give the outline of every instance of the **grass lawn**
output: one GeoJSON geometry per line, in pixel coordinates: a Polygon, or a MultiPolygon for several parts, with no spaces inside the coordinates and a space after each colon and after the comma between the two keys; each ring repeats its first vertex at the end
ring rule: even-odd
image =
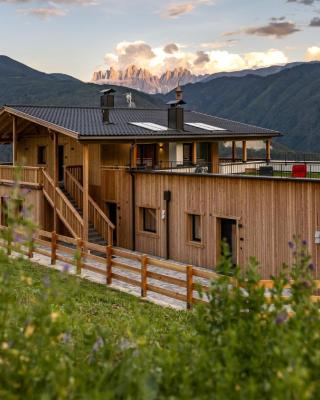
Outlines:
{"type": "Polygon", "coordinates": [[[111,383],[115,372],[122,365],[134,349],[142,347],[151,351],[156,348],[166,348],[169,335],[177,337],[193,332],[191,321],[192,313],[161,307],[130,295],[113,290],[107,287],[21,260],[9,260],[0,253],[0,399],[18,399],[23,391],[23,399],[80,398],[105,399],[112,398],[116,389],[122,390],[123,384],[116,381],[111,383]]]}

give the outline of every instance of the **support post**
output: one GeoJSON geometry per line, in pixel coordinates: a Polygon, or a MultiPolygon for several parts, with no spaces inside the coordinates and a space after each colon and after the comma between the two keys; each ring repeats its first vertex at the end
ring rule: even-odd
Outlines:
{"type": "Polygon", "coordinates": [[[13,124],[12,129],[13,133],[12,152],[12,158],[13,166],[16,166],[17,164],[17,121],[15,116],[13,116],[13,124]]]}
{"type": "Polygon", "coordinates": [[[88,242],[89,220],[89,145],[87,144],[83,144],[83,240],[87,242],[88,242]]]}
{"type": "MultiPolygon", "coordinates": [[[[54,232],[57,232],[57,225],[58,221],[57,212],[57,192],[56,188],[58,187],[58,178],[59,180],[58,173],[58,134],[55,132],[53,132],[53,171],[54,191],[53,195],[54,209],[54,224],[53,228],[54,232]]],[[[49,129],[49,134],[51,133],[49,129]]]]}
{"type": "Polygon", "coordinates": [[[210,145],[210,153],[211,165],[210,172],[213,173],[219,173],[219,143],[217,142],[211,142],[210,145]]]}
{"type": "Polygon", "coordinates": [[[246,141],[242,141],[242,162],[245,163],[247,162],[247,143],[246,141]]]}
{"type": "Polygon", "coordinates": [[[192,142],[192,165],[197,165],[197,142],[192,142]]]}
{"type": "Polygon", "coordinates": [[[81,238],[78,238],[77,241],[77,253],[76,264],[77,274],[80,275],[81,275],[82,268],[82,264],[83,248],[83,242],[81,238]]]}
{"type": "Polygon", "coordinates": [[[55,265],[56,264],[57,256],[57,235],[55,231],[53,231],[51,235],[51,265],[55,265]]]}
{"type": "Polygon", "coordinates": [[[147,297],[147,264],[148,260],[146,255],[143,255],[141,259],[141,297],[147,297]]]}
{"type": "Polygon", "coordinates": [[[107,285],[111,285],[112,283],[112,247],[110,244],[106,249],[106,277],[107,275],[106,281],[107,285]]]}
{"type": "Polygon", "coordinates": [[[190,310],[192,309],[193,303],[193,271],[192,266],[188,265],[186,268],[186,272],[187,288],[187,309],[190,310]]]}
{"type": "Polygon", "coordinates": [[[132,143],[130,149],[130,166],[133,170],[134,169],[137,167],[137,145],[134,143],[132,143]]]}
{"type": "Polygon", "coordinates": [[[266,162],[269,163],[270,163],[271,159],[271,139],[267,139],[266,142],[266,162]]]}
{"type": "Polygon", "coordinates": [[[234,141],[232,141],[232,162],[235,162],[236,158],[236,142],[234,141]]]}

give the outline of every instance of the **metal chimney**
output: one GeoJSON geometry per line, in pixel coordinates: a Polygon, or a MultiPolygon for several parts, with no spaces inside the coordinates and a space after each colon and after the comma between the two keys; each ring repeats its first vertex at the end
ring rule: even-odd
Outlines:
{"type": "Polygon", "coordinates": [[[106,89],[101,91],[102,94],[100,100],[101,110],[102,108],[103,122],[106,123],[106,124],[110,122],[109,117],[109,110],[110,108],[114,108],[114,93],[116,92],[114,89],[110,88],[111,89],[106,89]]]}
{"type": "Polygon", "coordinates": [[[168,128],[183,131],[184,129],[184,109],[182,106],[186,104],[182,99],[180,100],[176,100],[168,102],[167,105],[169,105],[168,112],[168,128]]]}

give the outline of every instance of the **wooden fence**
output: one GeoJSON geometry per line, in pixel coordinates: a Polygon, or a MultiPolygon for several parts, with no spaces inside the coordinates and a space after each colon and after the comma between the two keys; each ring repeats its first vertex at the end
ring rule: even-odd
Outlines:
{"type": "MultiPolygon", "coordinates": [[[[209,300],[210,281],[217,279],[221,276],[212,271],[202,269],[189,265],[183,265],[127,250],[114,247],[110,245],[106,246],[91,243],[50,232],[38,230],[26,247],[20,239],[15,243],[10,243],[0,240],[0,247],[5,247],[9,256],[13,250],[19,252],[32,259],[35,253],[51,258],[51,265],[55,265],[58,260],[68,265],[75,265],[77,274],[81,275],[81,271],[90,271],[104,277],[106,285],[110,285],[116,280],[140,288],[141,292],[141,297],[145,298],[151,292],[186,303],[187,310],[191,310],[194,304],[202,303],[206,304],[209,300]],[[158,282],[169,284],[170,288],[161,286],[158,282]],[[201,298],[199,295],[199,291],[205,294],[201,298]],[[177,273],[172,277],[172,272],[177,273]]],[[[274,281],[270,280],[261,280],[258,285],[267,289],[273,288],[274,281]]],[[[312,296],[312,301],[320,301],[320,296],[312,296]]],[[[320,290],[320,281],[315,281],[316,288],[320,290]]],[[[231,277],[230,284],[238,284],[231,277]]],[[[0,231],[8,228],[0,226],[0,231]]],[[[291,288],[289,283],[285,288],[291,288]]],[[[266,296],[266,301],[272,299],[266,296]]]]}

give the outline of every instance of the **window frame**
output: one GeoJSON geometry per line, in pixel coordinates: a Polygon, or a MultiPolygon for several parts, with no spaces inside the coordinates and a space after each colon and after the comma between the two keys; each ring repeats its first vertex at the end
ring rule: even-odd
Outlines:
{"type": "Polygon", "coordinates": [[[198,247],[204,247],[204,235],[203,216],[205,215],[200,212],[194,211],[186,211],[186,220],[187,228],[186,230],[187,236],[186,240],[187,244],[192,245],[198,247]],[[195,229],[196,231],[196,217],[200,218],[199,219],[199,225],[198,229],[200,237],[198,237],[197,239],[195,229]]]}
{"type": "Polygon", "coordinates": [[[38,145],[37,150],[37,165],[47,165],[47,146],[45,145],[38,145]],[[42,151],[44,152],[40,153],[40,149],[44,150],[42,151]],[[39,156],[41,155],[42,157],[39,156]]]}
{"type": "Polygon", "coordinates": [[[146,207],[140,207],[140,232],[152,235],[157,235],[158,233],[158,215],[157,208],[148,206],[146,207]],[[154,212],[154,229],[150,228],[150,224],[147,223],[146,218],[146,213],[149,211],[154,212]]]}

